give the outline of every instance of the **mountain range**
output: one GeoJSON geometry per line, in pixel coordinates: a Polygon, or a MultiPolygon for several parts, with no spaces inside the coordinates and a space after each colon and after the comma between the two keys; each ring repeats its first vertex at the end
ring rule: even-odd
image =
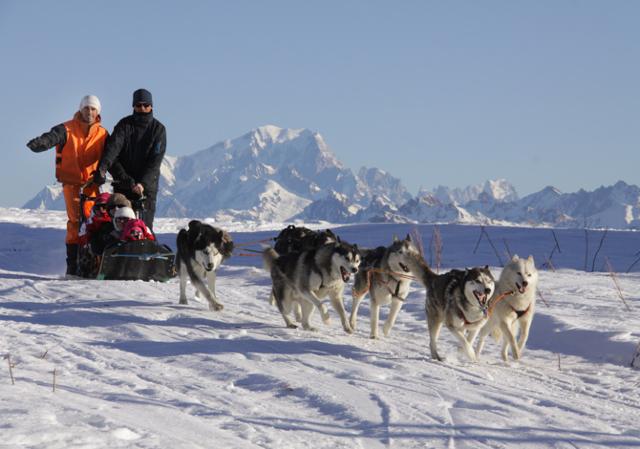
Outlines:
{"type": "MultiPolygon", "coordinates": [[[[599,227],[627,229],[640,227],[640,187],[620,181],[611,186],[603,186],[591,192],[582,190],[572,193],[563,193],[551,186],[521,198],[507,179],[489,180],[481,184],[462,188],[439,186],[432,190],[421,189],[414,198],[400,180],[382,169],[362,167],[356,173],[342,164],[319,133],[306,129],[288,129],[267,125],[253,130],[237,138],[223,141],[193,154],[179,157],[166,156],[162,166],[157,208],[157,217],[212,217],[217,221],[249,220],[267,222],[283,222],[295,220],[320,220],[337,223],[374,222],[505,224],[564,227],[599,227]]],[[[59,184],[46,187],[25,204],[23,208],[65,210],[59,184]]]]}

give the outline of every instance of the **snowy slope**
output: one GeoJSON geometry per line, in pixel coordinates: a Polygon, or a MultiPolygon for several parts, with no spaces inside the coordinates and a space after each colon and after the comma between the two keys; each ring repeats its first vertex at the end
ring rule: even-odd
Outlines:
{"type": "MultiPolygon", "coordinates": [[[[344,334],[335,315],[327,327],[314,315],[319,332],[285,329],[277,310],[268,304],[269,279],[255,258],[234,256],[218,275],[218,293],[225,306],[223,313],[210,312],[200,301],[178,306],[178,284],[60,279],[64,229],[61,214],[0,209],[0,313],[3,366],[0,384],[1,448],[292,448],[565,448],[638,447],[640,443],[640,371],[627,367],[640,340],[640,273],[616,275],[631,311],[625,311],[608,274],[566,270],[541,272],[540,287],[547,305],[540,301],[523,361],[504,364],[499,358],[497,345],[490,342],[480,363],[470,363],[456,353],[453,337],[444,329],[440,343],[449,360],[436,364],[428,356],[422,289],[415,285],[389,338],[373,341],[368,338],[368,307],[362,306],[358,331],[351,336],[344,334]],[[8,362],[13,365],[14,386],[9,375],[8,362]],[[49,228],[33,226],[48,222],[49,228]]],[[[468,248],[476,243],[478,227],[442,227],[445,255],[458,266],[496,260],[489,245],[483,240],[476,255],[468,248]]],[[[503,237],[521,254],[548,252],[549,230],[494,228],[488,230],[497,243],[503,237]]],[[[366,225],[334,229],[345,238],[369,247],[383,243],[411,228],[406,225],[366,225]]],[[[563,251],[558,265],[582,265],[581,240],[567,231],[557,231],[563,251]]],[[[636,252],[637,234],[613,232],[602,251],[610,256],[636,252]]],[[[227,225],[237,242],[260,240],[275,233],[266,227],[255,233],[239,225],[227,225]]],[[[159,220],[160,239],[170,242],[183,222],[179,220],[159,220]]],[[[430,227],[421,228],[426,243],[430,227]]]]}

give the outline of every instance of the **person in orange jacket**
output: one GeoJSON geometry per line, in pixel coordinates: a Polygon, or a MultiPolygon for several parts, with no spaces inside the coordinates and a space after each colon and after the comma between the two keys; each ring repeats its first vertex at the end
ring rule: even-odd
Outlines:
{"type": "MultiPolygon", "coordinates": [[[[102,155],[108,133],[101,123],[101,105],[99,99],[93,95],[87,95],[82,98],[79,108],[72,119],[54,127],[49,131],[29,141],[27,147],[37,153],[56,147],[55,158],[56,178],[62,185],[68,220],[65,240],[67,252],[67,275],[76,275],[79,237],[80,207],[80,190],[91,179],[91,175],[96,169],[102,155]]],[[[91,184],[84,187],[83,193],[93,198],[99,194],[99,185],[91,184]]],[[[87,217],[91,209],[93,203],[87,202],[83,212],[87,217]]]]}

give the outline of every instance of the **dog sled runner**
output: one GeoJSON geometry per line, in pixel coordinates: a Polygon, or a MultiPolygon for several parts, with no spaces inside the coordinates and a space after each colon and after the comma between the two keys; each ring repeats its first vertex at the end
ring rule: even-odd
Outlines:
{"type": "Polygon", "coordinates": [[[169,247],[151,240],[140,240],[136,241],[120,242],[105,249],[102,256],[99,270],[96,279],[101,280],[136,280],[165,282],[176,275],[175,262],[175,255],[169,247]]]}

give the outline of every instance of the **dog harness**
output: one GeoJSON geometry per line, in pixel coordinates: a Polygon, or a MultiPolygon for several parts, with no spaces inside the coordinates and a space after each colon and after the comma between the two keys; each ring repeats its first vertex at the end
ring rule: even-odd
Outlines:
{"type": "Polygon", "coordinates": [[[388,274],[388,276],[390,279],[385,282],[384,283],[392,297],[394,297],[403,302],[406,300],[400,296],[399,293],[401,282],[393,277],[392,275],[388,274]],[[389,284],[390,280],[392,280],[396,282],[396,287],[394,292],[390,287],[389,289],[389,284]]]}
{"type": "Polygon", "coordinates": [[[516,313],[517,317],[517,319],[521,318],[524,315],[530,310],[531,306],[531,304],[529,304],[529,305],[524,311],[520,311],[511,306],[512,310],[516,313]]]}

